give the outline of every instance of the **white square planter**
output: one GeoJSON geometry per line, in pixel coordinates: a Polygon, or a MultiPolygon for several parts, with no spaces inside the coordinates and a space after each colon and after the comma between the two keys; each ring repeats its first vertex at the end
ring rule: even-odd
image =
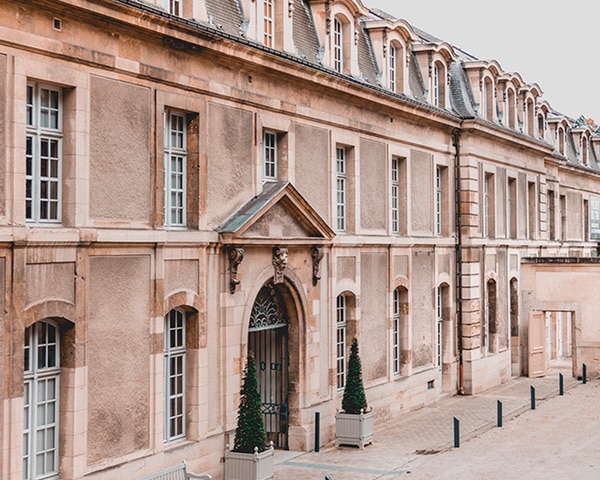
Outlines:
{"type": "Polygon", "coordinates": [[[358,414],[349,414],[342,412],[336,412],[336,446],[345,445],[351,445],[360,447],[362,449],[366,445],[372,442],[374,431],[374,416],[372,408],[369,412],[358,414]]]}
{"type": "Polygon", "coordinates": [[[267,449],[260,453],[246,453],[234,452],[227,449],[225,453],[225,480],[270,480],[273,478],[274,464],[274,449],[272,445],[267,449]]]}

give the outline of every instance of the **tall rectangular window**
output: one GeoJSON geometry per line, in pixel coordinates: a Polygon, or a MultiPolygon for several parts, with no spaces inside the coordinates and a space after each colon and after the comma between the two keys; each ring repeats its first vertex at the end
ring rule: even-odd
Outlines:
{"type": "Polygon", "coordinates": [[[483,236],[491,238],[495,237],[495,202],[494,198],[495,194],[494,175],[490,173],[484,173],[483,190],[483,236]]]}
{"type": "Polygon", "coordinates": [[[278,154],[277,149],[277,134],[272,131],[265,131],[263,135],[263,181],[270,181],[277,180],[278,176],[277,161],[278,154]]]}
{"type": "Polygon", "coordinates": [[[393,293],[393,306],[392,329],[392,370],[394,375],[400,374],[400,295],[398,289],[395,289],[393,293]]]}
{"type": "Polygon", "coordinates": [[[398,158],[394,157],[391,162],[391,229],[392,233],[399,233],[399,199],[400,183],[399,160],[398,158]]]}
{"type": "Polygon", "coordinates": [[[528,182],[528,239],[536,239],[537,223],[537,213],[536,190],[536,186],[535,182],[528,182]]]}
{"type": "Polygon", "coordinates": [[[560,240],[565,241],[567,240],[567,216],[566,207],[567,209],[566,200],[566,195],[559,195],[560,221],[560,240]]]}
{"type": "Polygon", "coordinates": [[[547,218],[548,226],[547,224],[548,236],[548,240],[556,240],[556,230],[555,224],[556,220],[555,209],[555,195],[553,190],[549,190],[547,196],[547,204],[548,214],[547,218]]]}
{"type": "Polygon", "coordinates": [[[184,438],[186,434],[185,427],[186,403],[185,394],[186,342],[185,319],[184,312],[178,309],[174,309],[169,312],[165,318],[164,341],[164,442],[169,443],[184,438]]]}
{"type": "Polygon", "coordinates": [[[337,389],[340,390],[345,387],[346,375],[346,343],[347,311],[347,306],[346,297],[343,295],[339,295],[336,300],[336,354],[337,376],[337,389]]]}
{"type": "Polygon", "coordinates": [[[274,0],[263,0],[263,42],[265,46],[269,47],[273,47],[274,29],[274,0]]]}
{"type": "Polygon", "coordinates": [[[335,71],[342,73],[344,68],[343,61],[343,27],[341,22],[336,18],[334,19],[333,40],[333,66],[335,71]]]}
{"type": "Polygon", "coordinates": [[[346,226],[347,220],[346,216],[347,210],[347,172],[346,151],[345,147],[336,147],[336,206],[337,230],[343,232],[346,230],[346,226]]]}
{"type": "Polygon", "coordinates": [[[589,206],[589,201],[584,199],[583,204],[583,217],[584,221],[583,228],[583,240],[585,241],[589,241],[590,237],[590,229],[589,206]]]}
{"type": "Polygon", "coordinates": [[[435,235],[442,235],[443,231],[443,171],[442,167],[438,166],[436,167],[435,202],[435,235]]]}
{"type": "Polygon", "coordinates": [[[509,219],[508,217],[509,238],[516,239],[517,237],[517,224],[518,220],[517,213],[517,182],[515,178],[509,178],[508,181],[508,210],[507,208],[509,219]]]}
{"type": "Polygon", "coordinates": [[[187,132],[186,118],[184,114],[176,112],[166,112],[166,118],[164,148],[164,165],[165,179],[164,183],[165,201],[165,226],[172,227],[180,227],[186,225],[186,203],[187,197],[186,193],[187,149],[186,130],[187,132]]]}
{"type": "Polygon", "coordinates": [[[397,64],[397,52],[396,48],[392,45],[390,45],[389,50],[389,65],[388,63],[389,68],[388,72],[389,78],[389,89],[394,92],[396,92],[396,80],[397,70],[396,72],[397,64]]]}
{"type": "Polygon", "coordinates": [[[26,114],[25,191],[26,221],[33,223],[57,223],[61,222],[62,156],[62,143],[63,139],[62,120],[62,93],[59,88],[31,83],[27,87],[26,114]]]}

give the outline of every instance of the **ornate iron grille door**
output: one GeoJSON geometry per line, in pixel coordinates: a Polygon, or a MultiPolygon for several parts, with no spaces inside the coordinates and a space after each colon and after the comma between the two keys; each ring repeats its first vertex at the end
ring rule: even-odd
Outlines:
{"type": "Polygon", "coordinates": [[[264,422],[268,441],[272,441],[277,448],[288,449],[288,421],[289,417],[288,398],[288,325],[284,304],[273,284],[269,284],[261,289],[253,307],[250,321],[248,345],[249,351],[253,352],[258,368],[258,379],[262,400],[264,422]]]}

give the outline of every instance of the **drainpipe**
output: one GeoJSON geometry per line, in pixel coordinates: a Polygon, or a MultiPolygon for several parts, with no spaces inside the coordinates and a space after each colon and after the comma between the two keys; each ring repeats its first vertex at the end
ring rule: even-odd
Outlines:
{"type": "Polygon", "coordinates": [[[455,189],[455,237],[456,241],[455,250],[456,272],[456,310],[457,332],[457,347],[459,360],[458,381],[458,393],[464,396],[463,378],[464,380],[463,363],[463,333],[462,328],[463,324],[462,319],[463,310],[462,305],[462,246],[461,223],[461,200],[460,171],[460,140],[462,132],[462,122],[460,127],[456,129],[452,132],[452,143],[455,149],[454,179],[455,189]]]}

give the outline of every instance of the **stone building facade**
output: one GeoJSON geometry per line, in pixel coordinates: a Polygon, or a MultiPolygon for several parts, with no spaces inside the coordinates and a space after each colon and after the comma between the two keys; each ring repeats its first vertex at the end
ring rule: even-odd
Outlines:
{"type": "Polygon", "coordinates": [[[595,286],[600,192],[600,138],[593,120],[572,118],[554,110],[539,88],[492,61],[480,60],[402,20],[365,7],[360,0],[4,0],[0,5],[0,363],[0,478],[114,479],[138,477],[187,459],[192,470],[223,476],[222,456],[235,428],[241,373],[249,350],[257,356],[268,435],[281,449],[309,450],[314,447],[315,412],[321,415],[321,438],[331,442],[344,384],[348,348],[354,336],[359,340],[367,397],[379,423],[450,393],[474,394],[521,374],[530,374],[529,316],[542,312],[552,332],[547,355],[571,357],[575,376],[586,361],[589,373],[598,372],[595,286]]]}

